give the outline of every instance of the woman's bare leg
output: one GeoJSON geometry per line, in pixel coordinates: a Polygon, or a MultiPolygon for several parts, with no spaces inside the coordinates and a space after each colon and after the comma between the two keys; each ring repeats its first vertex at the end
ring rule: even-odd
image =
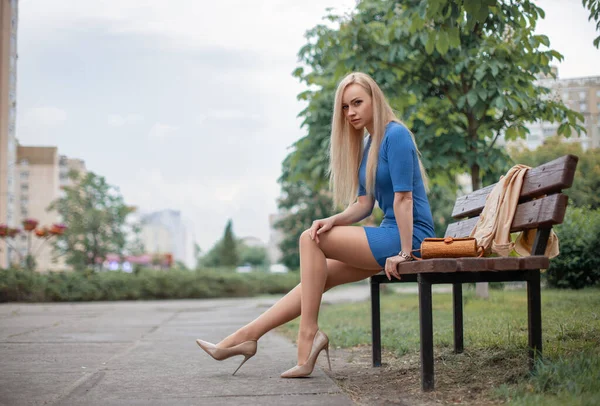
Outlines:
{"type": "MultiPolygon", "coordinates": [[[[256,340],[272,329],[294,319],[300,315],[301,311],[302,283],[298,285],[269,309],[257,318],[220,342],[218,346],[223,348],[232,346],[248,340],[256,340]]],[[[362,280],[380,271],[381,267],[375,262],[370,264],[365,264],[370,267],[366,269],[353,266],[335,259],[326,259],[326,274],[327,278],[325,284],[324,291],[328,290],[333,287],[346,283],[362,280]]],[[[321,245],[330,246],[328,237],[325,241],[324,236],[320,236],[321,241],[321,245]]],[[[352,229],[358,229],[364,237],[364,231],[358,227],[352,227],[352,229]]],[[[312,346],[312,337],[309,342],[312,346]]],[[[337,227],[329,232],[339,228],[337,227]]]]}
{"type": "Polygon", "coordinates": [[[318,244],[310,238],[309,231],[305,231],[300,238],[301,295],[301,318],[298,336],[298,365],[304,364],[308,358],[311,350],[314,337],[318,329],[318,317],[321,301],[327,278],[327,267],[326,258],[336,259],[362,269],[370,270],[374,273],[382,269],[372,255],[364,229],[360,227],[335,227],[319,236],[320,241],[318,244]]]}
{"type": "MultiPolygon", "coordinates": [[[[232,346],[248,340],[257,340],[269,331],[298,317],[301,313],[301,284],[298,285],[266,311],[257,318],[220,342],[218,346],[224,348],[232,346]]],[[[378,272],[378,270],[366,270],[354,267],[339,261],[331,259],[327,259],[327,278],[325,291],[342,284],[354,282],[365,279],[378,272]]]]}

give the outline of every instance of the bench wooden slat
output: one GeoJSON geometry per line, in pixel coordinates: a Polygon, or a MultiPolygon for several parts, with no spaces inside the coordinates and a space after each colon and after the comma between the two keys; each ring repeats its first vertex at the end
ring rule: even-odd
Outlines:
{"type": "MultiPolygon", "coordinates": [[[[439,258],[403,263],[398,266],[399,274],[404,275],[423,273],[441,273],[464,272],[503,271],[538,269],[546,269],[549,265],[549,258],[544,256],[531,256],[527,257],[499,257],[465,258],[449,259],[439,258]]],[[[382,271],[379,275],[386,275],[382,271]]]]}
{"type": "MultiPolygon", "coordinates": [[[[553,161],[529,170],[525,176],[523,185],[520,196],[520,201],[526,201],[530,199],[548,194],[559,192],[572,186],[578,159],[578,157],[571,155],[566,155],[553,161]]],[[[489,194],[495,185],[491,185],[478,190],[468,195],[457,198],[452,214],[452,217],[457,219],[479,215],[483,209],[487,195],[489,194]]]]}
{"type": "Polygon", "coordinates": [[[511,232],[519,231],[525,229],[537,228],[543,226],[549,226],[562,223],[566,210],[568,198],[565,194],[554,194],[544,198],[520,204],[515,212],[514,218],[511,227],[511,232]]]}
{"type": "MultiPolygon", "coordinates": [[[[525,229],[537,228],[543,226],[549,226],[562,223],[566,210],[568,198],[565,194],[555,194],[539,199],[519,204],[516,209],[511,228],[511,232],[521,231],[525,229]]],[[[480,217],[474,217],[469,219],[464,220],[448,225],[445,236],[455,237],[457,238],[469,236],[480,217]]]]}
{"type": "Polygon", "coordinates": [[[505,257],[463,258],[457,259],[459,272],[495,271],[521,270],[532,269],[546,269],[549,265],[549,261],[548,257],[542,256],[531,256],[529,257],[505,257]]]}
{"type": "Polygon", "coordinates": [[[436,258],[434,259],[406,262],[398,265],[398,270],[400,274],[427,273],[436,272],[453,272],[457,271],[457,260],[455,259],[436,258]]]}
{"type": "Polygon", "coordinates": [[[468,219],[459,221],[448,225],[445,233],[445,237],[452,237],[457,238],[468,237],[479,219],[479,216],[468,219]]]}

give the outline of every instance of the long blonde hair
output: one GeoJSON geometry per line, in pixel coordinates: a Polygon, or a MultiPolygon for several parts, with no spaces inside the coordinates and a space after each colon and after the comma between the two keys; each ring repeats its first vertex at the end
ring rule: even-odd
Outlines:
{"type": "MultiPolygon", "coordinates": [[[[366,185],[367,194],[373,195],[378,158],[380,147],[385,134],[385,128],[388,123],[393,121],[405,125],[396,116],[377,83],[367,74],[354,71],[341,80],[336,91],[333,112],[332,127],[330,147],[330,186],[333,191],[335,205],[351,205],[356,199],[359,184],[358,173],[363,154],[365,129],[356,130],[347,121],[342,109],[342,97],[345,90],[348,86],[355,83],[363,87],[372,99],[373,119],[373,126],[374,132],[371,136],[371,144],[367,162],[366,185]]],[[[426,190],[428,186],[428,179],[420,158],[420,153],[417,147],[414,134],[409,130],[417,152],[420,170],[426,190]]]]}

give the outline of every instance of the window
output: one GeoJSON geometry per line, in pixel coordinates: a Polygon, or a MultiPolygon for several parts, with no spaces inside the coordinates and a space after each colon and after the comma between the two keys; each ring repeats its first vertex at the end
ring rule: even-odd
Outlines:
{"type": "Polygon", "coordinates": [[[27,183],[22,183],[21,186],[21,190],[24,191],[28,191],[29,189],[28,185],[29,186],[27,183]]]}
{"type": "Polygon", "coordinates": [[[543,131],[544,136],[546,137],[551,136],[555,134],[555,129],[553,128],[544,128],[543,131]]]}
{"type": "Polygon", "coordinates": [[[21,207],[21,211],[20,209],[21,215],[24,219],[25,218],[28,216],[28,212],[27,208],[21,207]]]}
{"type": "Polygon", "coordinates": [[[27,159],[23,159],[18,163],[23,166],[28,166],[29,163],[27,159]]]}
{"type": "Polygon", "coordinates": [[[587,95],[587,92],[585,91],[580,91],[579,93],[579,97],[580,101],[585,100],[587,95]]]}
{"type": "Polygon", "coordinates": [[[569,99],[569,92],[564,92],[563,95],[563,101],[568,101],[569,99]]]}
{"type": "Polygon", "coordinates": [[[29,177],[29,172],[27,171],[22,171],[20,175],[21,179],[23,180],[27,180],[29,177]]]}
{"type": "Polygon", "coordinates": [[[600,99],[600,90],[597,90],[596,93],[596,97],[599,97],[600,99]]]}
{"type": "Polygon", "coordinates": [[[579,104],[579,111],[583,112],[587,111],[587,103],[585,103],[583,102],[579,104]]]}

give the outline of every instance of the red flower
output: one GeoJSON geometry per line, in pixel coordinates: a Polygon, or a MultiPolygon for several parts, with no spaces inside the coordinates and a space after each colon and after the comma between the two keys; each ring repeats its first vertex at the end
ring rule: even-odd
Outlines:
{"type": "Polygon", "coordinates": [[[0,224],[0,237],[6,237],[8,234],[8,226],[4,224],[0,224]]]}
{"type": "Polygon", "coordinates": [[[34,219],[28,218],[29,219],[24,219],[22,222],[23,226],[26,231],[31,231],[35,229],[39,223],[38,221],[34,219]]]}
{"type": "Polygon", "coordinates": [[[35,232],[36,236],[41,238],[42,237],[46,237],[48,234],[48,230],[46,227],[42,227],[44,228],[36,229],[35,232]]]}
{"type": "Polygon", "coordinates": [[[62,235],[67,228],[65,225],[61,224],[53,224],[49,230],[49,233],[53,235],[62,235]]]}
{"type": "Polygon", "coordinates": [[[7,235],[9,238],[13,238],[18,234],[22,231],[21,230],[17,228],[8,228],[7,235]]]}

